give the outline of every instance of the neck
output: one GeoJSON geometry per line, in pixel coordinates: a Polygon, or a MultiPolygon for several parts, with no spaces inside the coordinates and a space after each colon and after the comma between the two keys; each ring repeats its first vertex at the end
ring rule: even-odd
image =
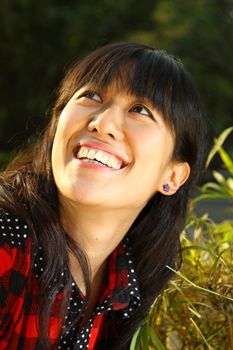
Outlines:
{"type": "MultiPolygon", "coordinates": [[[[125,208],[119,209],[114,209],[91,207],[71,202],[60,200],[60,212],[62,224],[70,236],[77,242],[81,249],[83,249],[87,256],[90,264],[91,274],[91,283],[95,278],[95,277],[105,264],[108,257],[117,246],[126,234],[135,219],[141,210],[138,209],[134,211],[130,210],[128,212],[125,208]]],[[[77,270],[77,262],[75,263],[74,259],[71,259],[71,270],[77,270]]]]}

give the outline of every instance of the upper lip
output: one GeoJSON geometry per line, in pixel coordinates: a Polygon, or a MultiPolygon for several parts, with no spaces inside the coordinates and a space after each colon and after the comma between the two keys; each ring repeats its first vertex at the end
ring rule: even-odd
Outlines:
{"type": "Polygon", "coordinates": [[[75,157],[80,147],[85,146],[94,149],[103,151],[110,154],[111,155],[115,156],[118,159],[123,163],[123,166],[126,166],[130,162],[127,156],[124,151],[120,152],[118,151],[108,144],[105,143],[97,140],[89,139],[82,139],[74,146],[73,151],[75,157]]]}

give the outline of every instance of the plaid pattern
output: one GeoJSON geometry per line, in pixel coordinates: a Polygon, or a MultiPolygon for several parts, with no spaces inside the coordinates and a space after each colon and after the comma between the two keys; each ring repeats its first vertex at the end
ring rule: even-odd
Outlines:
{"type": "MultiPolygon", "coordinates": [[[[43,250],[39,248],[32,271],[30,271],[31,253],[31,240],[29,228],[20,219],[6,212],[0,219],[0,350],[8,349],[15,350],[40,350],[37,326],[38,318],[37,314],[39,287],[38,280],[43,270],[43,250]]],[[[103,328],[104,323],[108,321],[108,313],[119,312],[122,318],[129,318],[133,315],[133,311],[140,306],[140,298],[137,281],[133,266],[128,238],[126,237],[113,252],[109,258],[108,270],[101,289],[101,296],[94,312],[81,332],[74,328],[62,331],[61,326],[62,320],[57,317],[57,311],[63,297],[62,288],[58,291],[50,319],[50,337],[52,344],[58,343],[57,349],[104,349],[103,344],[107,341],[103,328]]],[[[68,327],[71,319],[81,312],[82,296],[77,286],[73,280],[70,302],[65,321],[68,327]]]]}

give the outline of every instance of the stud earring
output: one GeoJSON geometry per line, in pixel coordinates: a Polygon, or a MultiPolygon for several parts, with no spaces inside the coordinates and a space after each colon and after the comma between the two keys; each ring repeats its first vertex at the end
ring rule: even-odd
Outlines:
{"type": "Polygon", "coordinates": [[[166,184],[163,184],[163,188],[164,192],[169,192],[170,191],[170,187],[168,183],[164,183],[166,184]]]}

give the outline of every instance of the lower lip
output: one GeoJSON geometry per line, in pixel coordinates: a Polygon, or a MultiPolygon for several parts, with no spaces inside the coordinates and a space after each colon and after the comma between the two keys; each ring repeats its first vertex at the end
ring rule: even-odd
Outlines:
{"type": "Polygon", "coordinates": [[[86,168],[99,170],[108,171],[118,171],[122,169],[116,169],[112,168],[100,163],[98,163],[94,161],[90,161],[74,158],[78,161],[79,165],[80,166],[86,168]]]}

